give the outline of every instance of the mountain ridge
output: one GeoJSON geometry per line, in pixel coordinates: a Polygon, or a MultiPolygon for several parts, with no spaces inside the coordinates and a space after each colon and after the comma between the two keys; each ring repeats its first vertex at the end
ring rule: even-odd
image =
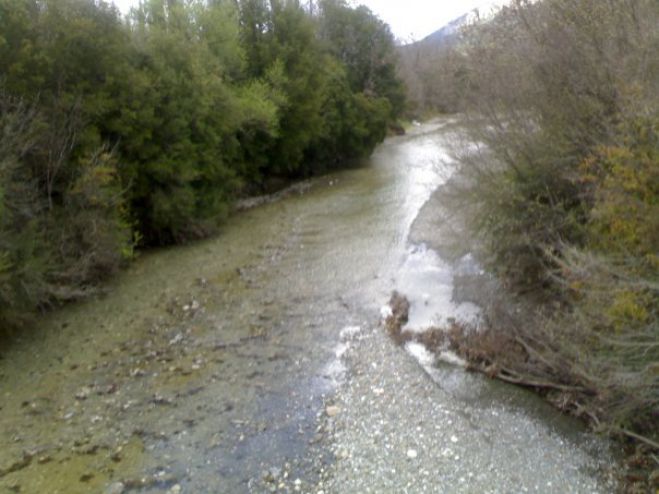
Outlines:
{"type": "Polygon", "coordinates": [[[473,23],[477,23],[488,19],[504,5],[506,4],[506,0],[500,1],[489,6],[489,10],[483,7],[478,7],[470,10],[448,22],[435,31],[421,39],[413,42],[399,45],[399,48],[405,49],[407,47],[430,46],[438,47],[451,45],[458,37],[462,28],[473,23]]]}

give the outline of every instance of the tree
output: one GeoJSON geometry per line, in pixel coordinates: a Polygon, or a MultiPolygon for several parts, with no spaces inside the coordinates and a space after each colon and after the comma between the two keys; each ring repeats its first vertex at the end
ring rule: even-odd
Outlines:
{"type": "Polygon", "coordinates": [[[171,1],[166,10],[161,2],[143,3],[134,14],[134,35],[141,52],[139,57],[141,61],[130,99],[138,107],[124,114],[123,156],[129,164],[124,171],[124,182],[131,185],[132,210],[140,222],[140,230],[149,243],[167,243],[207,235],[226,214],[231,199],[242,183],[241,162],[241,153],[236,136],[243,125],[253,125],[257,120],[266,132],[274,125],[275,109],[258,85],[235,86],[231,81],[239,76],[242,56],[238,44],[238,31],[230,26],[225,31],[222,22],[231,23],[235,18],[226,5],[217,2],[206,8],[194,3],[187,6],[171,1]]]}
{"type": "Polygon", "coordinates": [[[404,89],[396,74],[396,64],[397,58],[393,36],[388,26],[374,15],[367,7],[361,6],[355,9],[349,8],[344,0],[323,0],[320,4],[320,29],[321,37],[334,55],[345,64],[352,91],[363,93],[370,98],[386,98],[391,106],[391,118],[394,119],[401,114],[404,107],[404,89]]]}
{"type": "Polygon", "coordinates": [[[230,209],[233,199],[247,190],[256,191],[271,177],[299,178],[369,152],[383,137],[392,108],[387,98],[353,90],[344,64],[319,40],[317,19],[294,0],[142,0],[125,20],[112,5],[102,0],[0,0],[0,122],[3,126],[0,153],[0,303],[29,309],[92,292],[95,283],[132,255],[134,244],[159,245],[182,242],[212,233],[230,209]]]}

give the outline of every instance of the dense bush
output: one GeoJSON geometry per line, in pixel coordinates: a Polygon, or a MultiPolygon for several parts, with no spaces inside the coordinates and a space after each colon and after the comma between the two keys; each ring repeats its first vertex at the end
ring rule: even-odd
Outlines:
{"type": "Polygon", "coordinates": [[[657,60],[659,5],[653,1],[546,0],[533,2],[518,0],[490,22],[471,28],[457,48],[465,90],[466,132],[472,144],[459,154],[460,171],[452,192],[445,195],[445,206],[461,215],[477,240],[475,248],[482,262],[516,293],[531,294],[544,315],[530,327],[496,329],[513,333],[513,341],[522,342],[529,358],[520,367],[533,381],[554,379],[561,384],[589,391],[577,400],[610,430],[657,438],[659,395],[659,267],[657,252],[659,244],[659,92],[659,64],[657,60]]]}
{"type": "Polygon", "coordinates": [[[94,283],[116,270],[122,262],[132,256],[132,242],[124,198],[118,175],[116,158],[111,150],[101,147],[84,154],[73,155],[81,129],[75,112],[59,119],[45,117],[33,106],[28,106],[5,94],[0,94],[0,124],[3,133],[0,142],[0,189],[2,200],[0,211],[0,302],[3,306],[0,315],[3,325],[49,303],[77,298],[91,291],[94,283]]]}
{"type": "Polygon", "coordinates": [[[130,258],[136,245],[159,245],[182,242],[212,233],[231,208],[232,200],[246,191],[257,191],[275,176],[279,181],[305,176],[369,154],[401,107],[401,86],[393,72],[393,40],[387,27],[366,9],[353,10],[340,0],[331,0],[311,12],[294,0],[142,1],[125,20],[111,4],[101,0],[0,0],[0,198],[0,316],[3,324],[35,308],[86,295],[96,283],[130,258]],[[326,32],[338,19],[332,16],[337,12],[352,19],[351,29],[362,36],[364,54],[369,50],[367,35],[377,37],[378,59],[347,61],[338,56],[326,32]],[[357,70],[378,83],[367,88],[350,84],[357,70]]]}

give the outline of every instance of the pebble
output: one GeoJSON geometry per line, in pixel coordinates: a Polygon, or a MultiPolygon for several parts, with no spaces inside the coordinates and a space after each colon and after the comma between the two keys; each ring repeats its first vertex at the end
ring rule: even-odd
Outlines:
{"type": "Polygon", "coordinates": [[[91,390],[89,387],[83,387],[75,394],[75,398],[80,401],[85,400],[90,396],[91,390]]]}
{"type": "Polygon", "coordinates": [[[106,488],[104,494],[123,494],[125,491],[125,485],[121,482],[116,482],[111,484],[106,488]]]}
{"type": "Polygon", "coordinates": [[[340,413],[341,412],[341,408],[337,406],[329,406],[327,407],[326,408],[326,413],[328,417],[334,417],[340,413]]]}
{"type": "MultiPolygon", "coordinates": [[[[522,492],[551,476],[553,492],[616,492],[593,474],[596,465],[611,464],[605,452],[598,463],[586,450],[563,441],[541,420],[514,407],[496,406],[499,416],[493,417],[488,400],[477,402],[482,408],[472,406],[471,401],[489,386],[489,382],[465,373],[462,369],[440,368],[431,370],[444,381],[436,381],[406,352],[392,343],[382,329],[377,327],[362,329],[360,339],[353,341],[341,358],[350,376],[339,388],[331,403],[341,411],[330,421],[326,439],[332,444],[336,459],[323,477],[324,485],[316,484],[314,492],[386,492],[522,492]],[[476,471],[482,474],[477,477],[469,474],[476,471]],[[489,438],[496,433],[496,442],[489,438]]],[[[497,389],[503,398],[509,395],[497,389]]],[[[325,409],[325,418],[331,414],[325,409]]]]}

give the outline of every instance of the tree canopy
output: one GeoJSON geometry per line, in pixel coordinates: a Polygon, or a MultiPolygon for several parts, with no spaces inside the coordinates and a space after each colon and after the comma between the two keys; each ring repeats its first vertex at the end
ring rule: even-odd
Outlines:
{"type": "Polygon", "coordinates": [[[0,0],[0,119],[3,129],[0,145],[0,314],[5,320],[36,307],[78,297],[92,290],[96,282],[130,258],[135,246],[179,243],[212,233],[230,210],[232,201],[244,193],[263,190],[272,179],[294,179],[316,173],[369,154],[401,111],[401,84],[393,73],[393,41],[387,27],[365,8],[353,9],[338,1],[311,12],[296,0],[143,0],[125,17],[104,0],[0,0]],[[339,32],[344,15],[349,20],[351,32],[360,33],[360,53],[352,58],[341,55],[348,42],[329,33],[339,32]],[[366,48],[366,37],[377,40],[376,47],[366,48]]]}

